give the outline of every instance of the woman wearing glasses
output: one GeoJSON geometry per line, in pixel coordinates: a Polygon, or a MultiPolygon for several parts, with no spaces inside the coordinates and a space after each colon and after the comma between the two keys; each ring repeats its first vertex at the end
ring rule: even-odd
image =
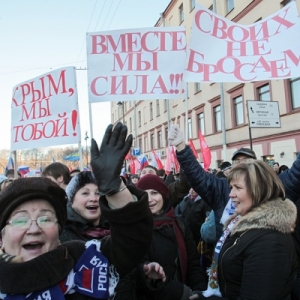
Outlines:
{"type": "MultiPolygon", "coordinates": [[[[108,299],[114,295],[116,286],[121,278],[133,269],[143,256],[151,244],[153,221],[148,206],[147,194],[130,192],[115,174],[119,174],[122,166],[121,162],[130,148],[132,139],[130,135],[125,142],[127,128],[119,124],[112,130],[112,126],[108,127],[100,149],[95,142],[92,146],[93,153],[92,158],[93,170],[98,169],[100,164],[107,181],[106,190],[110,191],[101,201],[101,212],[113,226],[110,236],[106,236],[101,242],[91,241],[85,243],[81,241],[71,241],[60,245],[59,235],[63,229],[67,218],[67,201],[65,191],[49,179],[45,178],[22,178],[14,181],[0,194],[0,225],[2,244],[0,256],[0,299],[10,300],[61,299],[83,300],[92,299],[108,299]],[[109,171],[103,167],[103,159],[118,161],[118,164],[109,164],[109,171]],[[133,235],[129,246],[127,242],[129,232],[133,235]]],[[[163,272],[159,266],[150,267],[144,271],[151,278],[163,277],[163,272]]],[[[98,181],[102,181],[103,177],[98,174],[98,181]]]]}

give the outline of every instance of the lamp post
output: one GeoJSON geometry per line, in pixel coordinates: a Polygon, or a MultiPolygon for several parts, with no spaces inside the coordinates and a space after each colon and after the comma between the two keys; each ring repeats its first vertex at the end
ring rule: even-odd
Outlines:
{"type": "Polygon", "coordinates": [[[88,152],[87,141],[89,137],[87,131],[86,131],[85,135],[86,149],[86,156],[87,166],[87,168],[89,163],[88,162],[88,152]]]}
{"type": "MultiPolygon", "coordinates": [[[[123,125],[125,125],[125,121],[124,108],[124,101],[119,101],[117,104],[120,110],[121,106],[122,108],[122,121],[123,125]]],[[[125,172],[127,168],[126,159],[124,160],[124,164],[125,172]]],[[[119,120],[120,122],[120,117],[119,120]]]]}

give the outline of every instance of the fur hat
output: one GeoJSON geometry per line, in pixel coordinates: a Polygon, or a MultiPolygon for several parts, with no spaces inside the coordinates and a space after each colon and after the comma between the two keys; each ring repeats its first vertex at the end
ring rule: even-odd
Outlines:
{"type": "Polygon", "coordinates": [[[53,207],[55,211],[58,222],[62,230],[67,218],[67,212],[66,208],[67,202],[66,195],[65,191],[56,184],[47,178],[37,177],[30,178],[20,178],[15,180],[7,187],[1,192],[0,197],[0,231],[4,228],[8,219],[13,211],[21,204],[27,201],[37,199],[42,199],[48,201],[53,207]]]}
{"type": "Polygon", "coordinates": [[[240,154],[248,156],[250,158],[257,159],[256,156],[255,152],[252,150],[248,148],[241,148],[239,149],[233,153],[232,160],[234,160],[236,156],[240,154]]]}
{"type": "Polygon", "coordinates": [[[152,189],[157,191],[158,192],[162,195],[164,200],[166,200],[168,197],[168,188],[164,182],[159,176],[152,174],[148,174],[140,178],[140,179],[136,185],[137,188],[144,190],[152,189]]]}
{"type": "Polygon", "coordinates": [[[90,171],[82,171],[74,176],[69,183],[66,188],[66,192],[68,199],[69,204],[73,202],[73,199],[76,193],[87,184],[91,184],[90,183],[94,184],[98,186],[98,184],[93,173],[90,171]]]}

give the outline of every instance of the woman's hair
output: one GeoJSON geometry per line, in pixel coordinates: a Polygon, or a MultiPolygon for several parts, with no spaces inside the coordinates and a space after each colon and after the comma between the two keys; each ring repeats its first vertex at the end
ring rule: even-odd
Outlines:
{"type": "Polygon", "coordinates": [[[281,172],[285,172],[284,171],[289,169],[289,167],[285,165],[281,165],[279,168],[278,174],[279,173],[280,174],[281,172]]]}
{"type": "Polygon", "coordinates": [[[256,160],[250,163],[241,163],[233,166],[228,174],[227,178],[229,185],[232,181],[236,181],[243,176],[245,181],[247,191],[252,199],[253,203],[253,206],[257,206],[267,201],[274,200],[279,197],[285,199],[285,190],[283,185],[277,174],[274,171],[267,163],[263,161],[256,160]]]}

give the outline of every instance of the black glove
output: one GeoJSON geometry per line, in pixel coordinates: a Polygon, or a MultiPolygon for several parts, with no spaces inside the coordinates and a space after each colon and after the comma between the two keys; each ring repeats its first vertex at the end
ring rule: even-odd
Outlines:
{"type": "Polygon", "coordinates": [[[132,135],[130,134],[126,140],[127,131],[127,127],[120,122],[116,124],[114,128],[112,124],[108,126],[105,132],[100,149],[94,139],[92,139],[91,144],[91,163],[93,171],[99,186],[99,190],[101,195],[112,195],[118,192],[120,188],[121,180],[120,175],[124,160],[126,155],[129,151],[131,147],[132,143],[132,135]]]}

